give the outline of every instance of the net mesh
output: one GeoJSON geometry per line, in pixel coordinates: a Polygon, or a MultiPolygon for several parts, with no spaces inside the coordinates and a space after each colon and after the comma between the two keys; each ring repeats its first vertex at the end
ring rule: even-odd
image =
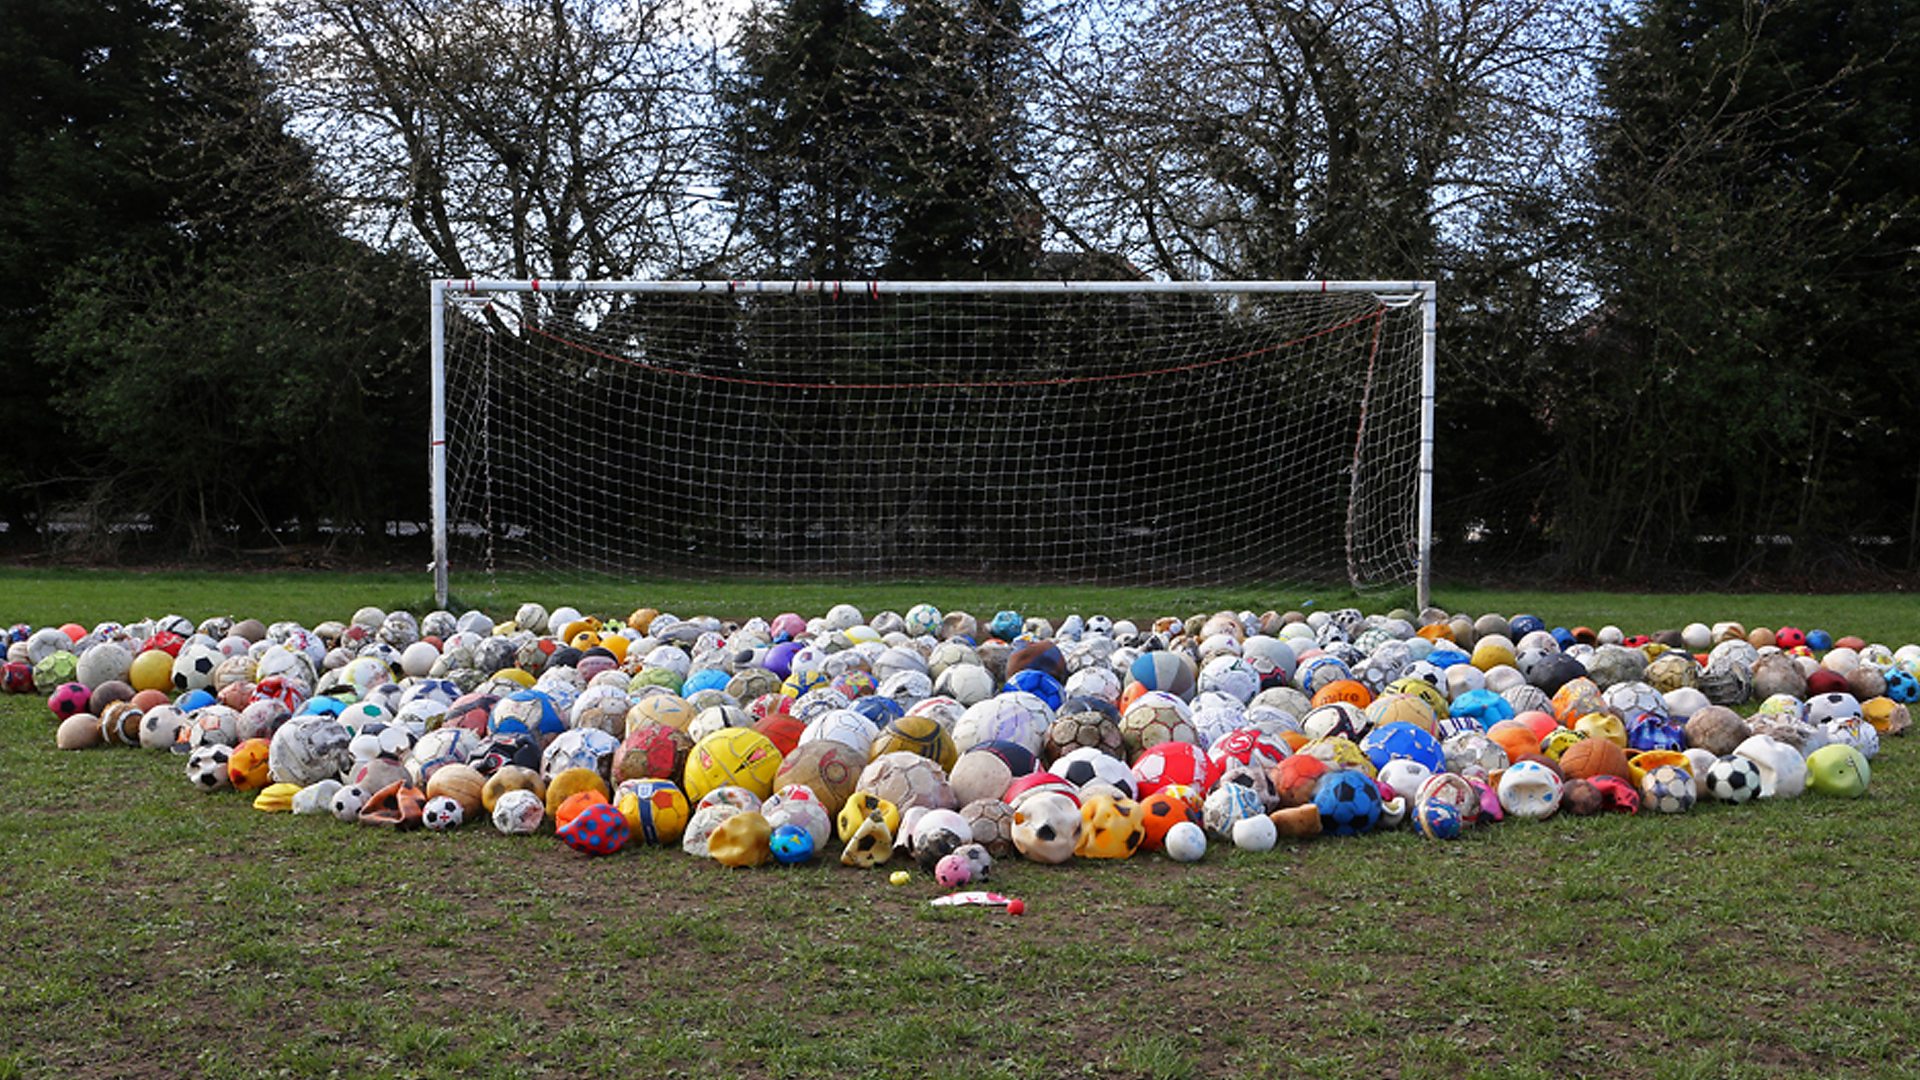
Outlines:
{"type": "Polygon", "coordinates": [[[1364,293],[891,293],[884,287],[848,291],[668,293],[499,293],[450,303],[446,337],[449,560],[456,571],[896,580],[941,578],[1128,584],[1348,583],[1365,590],[1407,585],[1415,574],[1421,335],[1420,305],[1364,293]]]}

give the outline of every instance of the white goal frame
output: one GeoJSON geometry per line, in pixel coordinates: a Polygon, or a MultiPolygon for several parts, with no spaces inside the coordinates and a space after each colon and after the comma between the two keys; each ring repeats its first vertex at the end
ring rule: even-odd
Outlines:
{"type": "Polygon", "coordinates": [[[1421,305],[1421,368],[1418,465],[1416,476],[1416,606],[1425,609],[1431,600],[1433,454],[1435,434],[1437,286],[1435,281],[988,281],[607,280],[603,281],[535,279],[520,280],[435,278],[430,281],[431,416],[429,454],[433,573],[436,604],[446,606],[449,596],[447,478],[446,315],[449,296],[495,293],[555,293],[578,292],[691,294],[703,293],[748,294],[866,293],[871,294],[945,294],[1324,293],[1332,292],[1365,293],[1421,305]]]}

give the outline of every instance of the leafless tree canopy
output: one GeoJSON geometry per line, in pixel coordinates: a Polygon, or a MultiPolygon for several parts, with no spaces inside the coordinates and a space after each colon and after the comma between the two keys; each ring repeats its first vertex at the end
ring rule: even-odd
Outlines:
{"type": "MultiPolygon", "coordinates": [[[[1429,274],[1435,255],[1502,231],[1514,201],[1559,196],[1578,161],[1586,66],[1597,40],[1598,12],[1582,0],[1306,0],[1068,0],[1025,12],[1028,62],[1017,78],[1028,103],[1025,169],[1055,249],[1122,257],[1148,271],[1182,278],[1429,274]]],[[[743,224],[710,199],[721,142],[715,96],[741,25],[738,14],[665,0],[510,0],[445,7],[416,0],[274,0],[268,26],[273,66],[302,130],[315,141],[358,226],[380,241],[414,247],[455,275],[592,276],[683,271],[724,261],[743,224]]],[[[949,117],[903,118],[904,129],[953,121],[949,117]]],[[[1006,229],[1032,231],[1032,221],[1006,221],[1006,229]]]]}
{"type": "Polygon", "coordinates": [[[1437,247],[1471,245],[1504,227],[1499,207],[1516,197],[1550,195],[1562,189],[1579,149],[1581,67],[1596,44],[1597,20],[1591,4],[1563,1],[1322,0],[1291,4],[1277,0],[1071,0],[1046,16],[1053,25],[1043,116],[1059,161],[1047,199],[1063,230],[1089,246],[1122,248],[1170,276],[1379,276],[1430,271],[1437,247]]]}
{"type": "Polygon", "coordinates": [[[276,0],[267,11],[272,64],[301,130],[320,147],[326,172],[347,201],[353,222],[383,246],[400,245],[425,254],[447,273],[459,276],[612,277],[686,264],[700,243],[701,216],[690,211],[712,118],[706,104],[713,61],[708,11],[669,0],[487,0],[449,5],[413,0],[276,0]]]}

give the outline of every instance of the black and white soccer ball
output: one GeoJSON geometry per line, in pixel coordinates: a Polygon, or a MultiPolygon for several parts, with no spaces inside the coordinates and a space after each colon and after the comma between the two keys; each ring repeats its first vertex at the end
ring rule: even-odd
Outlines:
{"type": "Polygon", "coordinates": [[[215,645],[196,640],[183,647],[173,664],[171,675],[174,689],[179,692],[207,689],[212,686],[214,671],[225,658],[215,645]]]}
{"type": "Polygon", "coordinates": [[[1822,726],[1834,720],[1857,719],[1863,717],[1864,711],[1860,702],[1853,694],[1842,692],[1830,692],[1813,696],[1806,701],[1804,715],[1809,722],[1817,726],[1822,726]]]}
{"type": "Polygon", "coordinates": [[[1719,801],[1736,804],[1751,801],[1759,796],[1762,778],[1758,766],[1746,757],[1731,756],[1718,759],[1706,770],[1705,787],[1708,794],[1719,801]]]}
{"type": "Polygon", "coordinates": [[[207,743],[194,748],[188,755],[186,770],[187,779],[195,787],[206,792],[232,789],[232,783],[229,767],[233,750],[230,746],[214,743],[207,743]]]}
{"type": "Polygon", "coordinates": [[[1101,748],[1090,746],[1080,746],[1064,754],[1055,761],[1050,770],[1081,790],[1094,783],[1102,783],[1117,789],[1129,799],[1137,798],[1137,781],[1130,767],[1123,761],[1101,748]]]}
{"type": "Polygon", "coordinates": [[[358,785],[348,785],[335,792],[329,802],[328,809],[337,819],[351,823],[357,820],[360,812],[370,797],[370,793],[358,785]]]}
{"type": "Polygon", "coordinates": [[[459,827],[464,823],[464,810],[454,798],[442,795],[431,798],[425,803],[422,814],[422,823],[426,828],[437,831],[444,831],[459,827]]]}

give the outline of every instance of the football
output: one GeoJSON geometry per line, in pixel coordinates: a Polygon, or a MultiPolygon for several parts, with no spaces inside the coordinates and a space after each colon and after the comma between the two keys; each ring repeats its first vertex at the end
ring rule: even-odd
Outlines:
{"type": "Polygon", "coordinates": [[[1184,701],[1170,693],[1159,691],[1147,691],[1128,705],[1120,723],[1121,732],[1128,754],[1137,758],[1142,752],[1165,743],[1180,742],[1198,746],[1198,735],[1191,722],[1191,711],[1184,701]]]}
{"type": "Polygon", "coordinates": [[[189,753],[186,766],[186,774],[189,782],[198,789],[208,792],[232,789],[232,784],[229,769],[233,749],[223,744],[210,743],[195,748],[189,753]]]}
{"type": "Polygon", "coordinates": [[[1096,708],[1088,707],[1074,710],[1069,702],[1068,710],[1058,714],[1046,730],[1042,757],[1050,763],[1080,748],[1095,748],[1117,757],[1126,752],[1126,744],[1117,720],[1096,708]]]}
{"type": "Polygon", "coordinates": [[[1762,780],[1759,768],[1752,760],[1738,756],[1729,756],[1717,760],[1705,773],[1705,786],[1707,793],[1718,801],[1739,804],[1758,798],[1762,780]]]}
{"type": "Polygon", "coordinates": [[[1330,772],[1321,777],[1315,789],[1313,801],[1320,813],[1324,832],[1331,835],[1348,836],[1369,833],[1379,822],[1383,808],[1378,785],[1363,772],[1353,769],[1342,769],[1330,772]]]}
{"type": "Polygon", "coordinates": [[[180,693],[212,687],[214,672],[224,658],[216,646],[201,642],[191,643],[182,648],[172,665],[171,682],[174,689],[180,693]]]}
{"type": "Polygon", "coordinates": [[[459,802],[449,796],[442,795],[430,798],[426,801],[422,813],[422,823],[426,828],[437,831],[444,831],[459,827],[465,821],[465,813],[459,802]]]}
{"type": "Polygon", "coordinates": [[[1119,790],[1129,799],[1137,798],[1136,777],[1127,764],[1103,750],[1090,747],[1082,747],[1066,754],[1054,762],[1049,771],[1073,784],[1077,788],[1084,788],[1095,782],[1105,783],[1119,790]]]}
{"type": "Polygon", "coordinates": [[[1691,774],[1677,766],[1663,765],[1646,772],[1640,784],[1644,806],[1660,813],[1684,813],[1693,807],[1697,796],[1696,787],[1691,774]]]}

